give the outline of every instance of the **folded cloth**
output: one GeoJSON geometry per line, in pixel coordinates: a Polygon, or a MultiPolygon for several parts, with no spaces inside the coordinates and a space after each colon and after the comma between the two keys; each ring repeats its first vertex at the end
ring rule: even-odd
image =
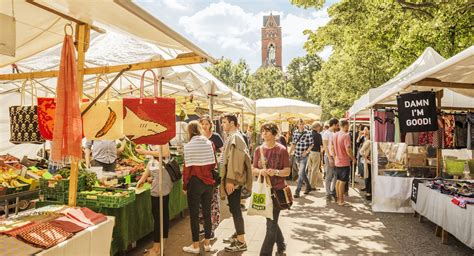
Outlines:
{"type": "Polygon", "coordinates": [[[86,224],[74,219],[67,216],[64,216],[51,221],[49,223],[54,226],[60,228],[65,231],[67,232],[76,233],[81,231],[89,227],[91,225],[86,224]]]}
{"type": "Polygon", "coordinates": [[[60,228],[54,226],[49,223],[43,223],[31,228],[33,229],[18,234],[16,237],[27,242],[35,246],[47,249],[56,245],[64,241],[73,236],[73,234],[65,231],[60,228]]]}
{"type": "Polygon", "coordinates": [[[19,234],[23,232],[24,232],[28,231],[32,229],[39,224],[34,222],[29,222],[25,225],[23,225],[19,227],[3,232],[3,234],[10,236],[15,237],[19,234]]]}
{"type": "Polygon", "coordinates": [[[104,215],[100,213],[97,213],[89,209],[84,207],[85,208],[81,208],[81,210],[84,214],[90,221],[96,225],[107,220],[107,217],[104,215]]]}
{"type": "Polygon", "coordinates": [[[41,251],[41,249],[33,247],[32,246],[17,239],[12,237],[2,236],[0,236],[0,251],[2,255],[14,256],[27,255],[34,255],[39,252],[41,251]]]}
{"type": "Polygon", "coordinates": [[[86,217],[83,211],[82,212],[80,208],[68,208],[61,212],[65,215],[74,219],[78,221],[86,224],[90,226],[94,225],[94,224],[91,220],[86,217]]]}

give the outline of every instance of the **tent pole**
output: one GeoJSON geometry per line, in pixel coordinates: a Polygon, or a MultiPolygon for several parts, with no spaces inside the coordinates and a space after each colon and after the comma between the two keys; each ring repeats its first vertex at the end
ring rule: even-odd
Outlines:
{"type": "MultiPolygon", "coordinates": [[[[353,140],[352,144],[353,146],[353,150],[354,158],[357,154],[356,153],[356,144],[355,146],[356,138],[356,114],[355,114],[352,121],[353,123],[353,140]]],[[[352,188],[356,187],[355,186],[355,174],[356,162],[353,162],[352,165],[352,174],[351,172],[352,178],[352,188]]]]}
{"type": "Polygon", "coordinates": [[[211,119],[212,123],[214,120],[214,98],[216,95],[214,93],[214,86],[211,86],[211,93],[208,94],[210,98],[209,103],[209,115],[211,119]]]}
{"type": "MultiPolygon", "coordinates": [[[[442,150],[440,146],[441,144],[442,146],[442,134],[441,132],[437,132],[438,140],[437,155],[437,163],[436,176],[439,177],[440,177],[442,169],[442,150]]],[[[436,92],[437,106],[437,112],[439,113],[441,110],[441,102],[444,92],[443,94],[443,90],[441,90],[436,92]]]]}
{"type": "MultiPolygon", "coordinates": [[[[77,52],[78,52],[77,59],[77,83],[79,94],[79,101],[81,101],[82,97],[84,69],[85,56],[84,45],[85,47],[86,29],[87,24],[83,24],[76,26],[76,33],[78,33],[77,52]]],[[[78,160],[71,160],[71,168],[69,182],[69,200],[68,206],[76,206],[78,178],[78,160]]]]}

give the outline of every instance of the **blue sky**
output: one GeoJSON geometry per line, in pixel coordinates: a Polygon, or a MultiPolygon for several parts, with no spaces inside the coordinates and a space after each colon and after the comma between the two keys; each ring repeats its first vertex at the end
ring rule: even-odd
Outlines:
{"type": "MultiPolygon", "coordinates": [[[[292,58],[306,55],[303,45],[307,38],[302,34],[305,29],[314,29],[327,23],[329,19],[326,8],[338,0],[328,1],[323,9],[319,10],[299,8],[290,4],[289,0],[199,0],[195,1],[187,0],[136,0],[135,2],[169,26],[183,35],[216,58],[225,57],[236,61],[240,58],[244,58],[254,72],[261,65],[260,39],[263,15],[267,15],[271,12],[280,15],[283,37],[283,66],[287,66],[292,58]]],[[[332,51],[328,48],[319,54],[326,59],[332,51]]]]}

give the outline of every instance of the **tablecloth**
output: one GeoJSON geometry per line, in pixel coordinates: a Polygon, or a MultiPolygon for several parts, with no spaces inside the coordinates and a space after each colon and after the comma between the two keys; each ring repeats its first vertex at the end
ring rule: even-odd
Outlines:
{"type": "Polygon", "coordinates": [[[75,255],[88,256],[86,255],[95,256],[105,256],[110,255],[112,235],[112,231],[114,226],[115,218],[108,216],[107,220],[95,226],[90,227],[82,231],[77,233],[71,238],[47,250],[45,250],[37,254],[40,256],[58,256],[75,255]]]}
{"type": "Polygon", "coordinates": [[[467,205],[466,210],[456,205],[451,202],[452,197],[440,193],[439,191],[430,189],[423,184],[419,184],[418,188],[417,203],[412,202],[413,209],[417,212],[442,228],[458,239],[469,247],[474,249],[474,205],[467,205]]]}

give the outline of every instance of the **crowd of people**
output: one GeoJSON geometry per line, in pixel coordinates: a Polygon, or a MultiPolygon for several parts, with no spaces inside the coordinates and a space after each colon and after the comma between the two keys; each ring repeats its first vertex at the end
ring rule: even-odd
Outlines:
{"type": "MultiPolygon", "coordinates": [[[[351,169],[355,164],[358,169],[357,174],[365,180],[366,197],[370,199],[371,188],[370,159],[370,134],[367,126],[355,132],[349,130],[348,120],[331,119],[323,125],[317,121],[308,126],[302,119],[298,120],[294,131],[281,133],[277,124],[268,121],[259,127],[257,136],[254,136],[253,128],[249,125],[246,132],[241,131],[238,117],[233,114],[224,114],[221,119],[223,136],[214,131],[214,123],[207,114],[196,121],[191,121],[187,127],[188,142],[184,146],[183,191],[187,196],[189,209],[192,244],[184,247],[182,251],[193,254],[199,254],[201,241],[206,252],[214,251],[210,242],[216,239],[215,232],[221,220],[220,209],[222,200],[226,200],[233,220],[235,231],[233,235],[222,240],[229,245],[224,249],[228,252],[241,252],[247,250],[243,212],[246,198],[250,196],[254,177],[262,176],[268,179],[273,191],[281,191],[286,185],[286,181],[295,170],[297,174],[297,186],[292,197],[299,198],[303,187],[306,195],[325,186],[327,200],[334,201],[341,206],[346,206],[345,197],[348,191],[351,169]],[[356,136],[356,152],[353,152],[352,137],[356,136]]],[[[162,174],[162,189],[159,188],[159,157],[168,158],[171,154],[168,146],[150,146],[146,148],[136,146],[136,152],[148,157],[146,170],[136,186],[140,186],[151,177],[151,200],[154,219],[153,246],[149,251],[149,255],[159,255],[161,248],[160,209],[159,196],[163,196],[163,238],[168,238],[169,228],[169,195],[174,184],[166,170],[162,174]]],[[[122,150],[124,143],[118,146],[115,142],[105,141],[86,142],[86,163],[95,166],[101,166],[105,170],[114,169],[113,163],[122,150]]],[[[284,255],[286,248],[285,240],[278,223],[279,216],[282,209],[272,193],[273,211],[273,218],[267,218],[265,237],[259,255],[272,255],[275,243],[277,248],[276,255],[284,255]]]]}

